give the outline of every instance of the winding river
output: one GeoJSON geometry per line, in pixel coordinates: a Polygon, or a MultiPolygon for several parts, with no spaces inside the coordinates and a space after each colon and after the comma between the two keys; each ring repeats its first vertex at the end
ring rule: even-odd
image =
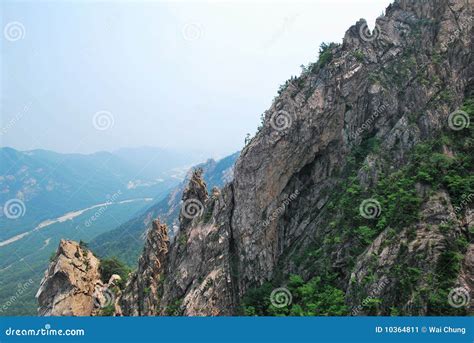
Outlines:
{"type": "Polygon", "coordinates": [[[19,234],[8,239],[0,242],[0,247],[5,246],[20,240],[29,235],[46,227],[56,223],[61,223],[75,218],[87,211],[100,207],[113,205],[133,202],[140,201],[152,201],[154,198],[139,198],[137,199],[133,199],[125,200],[118,202],[107,202],[99,204],[83,209],[77,211],[69,212],[61,216],[54,219],[49,219],[42,222],[38,225],[32,230],[19,234]]]}

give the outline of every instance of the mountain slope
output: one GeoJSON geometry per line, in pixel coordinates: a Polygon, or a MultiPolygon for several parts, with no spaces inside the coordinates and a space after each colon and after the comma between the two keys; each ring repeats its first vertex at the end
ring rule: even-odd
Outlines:
{"type": "Polygon", "coordinates": [[[88,155],[78,154],[61,154],[46,150],[20,151],[9,148],[0,148],[0,202],[3,208],[0,218],[0,240],[9,238],[42,221],[60,216],[70,211],[80,209],[106,201],[110,197],[120,191],[122,199],[153,197],[158,199],[166,194],[169,189],[178,184],[180,180],[170,176],[160,179],[158,171],[153,177],[143,176],[140,169],[114,154],[106,152],[101,152],[88,155]],[[7,216],[10,210],[9,204],[20,204],[21,208],[19,213],[13,213],[14,219],[7,216]]]}
{"type": "Polygon", "coordinates": [[[363,19],[347,31],[342,44],[322,45],[318,62],[305,67],[302,75],[287,81],[265,116],[262,128],[243,150],[235,166],[233,183],[209,195],[201,173],[195,172],[184,192],[179,230],[175,240],[168,249],[166,232],[157,225],[150,230],[138,268],[146,277],[134,273],[119,299],[124,315],[440,315],[467,315],[472,310],[474,257],[472,195],[474,191],[474,130],[470,122],[474,114],[473,3],[467,0],[429,1],[398,0],[388,7],[385,15],[377,19],[377,32],[369,32],[363,19]],[[159,254],[154,253],[156,247],[162,247],[159,254]],[[194,204],[189,212],[185,204],[194,204]]]}
{"type": "Polygon", "coordinates": [[[2,207],[0,214],[0,303],[9,305],[0,307],[0,315],[31,315],[35,313],[35,289],[32,285],[39,282],[51,255],[62,238],[72,239],[87,242],[136,216],[151,204],[153,199],[158,202],[181,180],[175,176],[183,177],[181,170],[167,170],[167,166],[176,168],[185,166],[182,160],[172,159],[159,169],[156,162],[152,164],[155,169],[144,174],[139,166],[132,164],[133,155],[140,155],[141,160],[154,158],[156,153],[164,154],[162,149],[134,149],[120,152],[120,157],[114,153],[102,152],[87,155],[81,154],[61,154],[46,150],[20,151],[10,148],[0,148],[0,203],[2,207]]]}
{"type": "MultiPolygon", "coordinates": [[[[170,230],[170,236],[174,237],[174,229],[178,224],[179,213],[181,208],[181,196],[189,180],[190,176],[188,172],[188,176],[163,199],[151,206],[138,216],[109,232],[103,234],[99,236],[90,243],[91,248],[98,256],[107,257],[114,256],[127,263],[133,266],[137,261],[143,246],[145,233],[154,218],[159,218],[162,222],[167,224],[170,230]]],[[[204,172],[204,176],[210,188],[215,187],[221,187],[226,183],[231,181],[233,176],[233,166],[240,153],[235,153],[216,162],[211,159],[204,163],[198,165],[194,168],[202,168],[204,172]]]]}

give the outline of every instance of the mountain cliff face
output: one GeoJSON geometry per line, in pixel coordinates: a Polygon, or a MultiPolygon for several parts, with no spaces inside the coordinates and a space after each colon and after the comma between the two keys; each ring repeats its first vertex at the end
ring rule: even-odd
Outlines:
{"type": "Polygon", "coordinates": [[[99,268],[100,262],[89,250],[75,242],[71,241],[62,240],[54,258],[45,274],[37,294],[39,304],[38,315],[49,316],[83,316],[98,315],[103,307],[113,305],[115,298],[115,293],[111,293],[116,288],[114,283],[118,277],[114,275],[105,285],[101,280],[99,268]]]}
{"type": "Polygon", "coordinates": [[[473,2],[465,0],[433,1],[400,0],[393,3],[377,21],[376,30],[371,33],[362,19],[346,32],[342,45],[322,45],[318,62],[305,67],[301,76],[288,80],[266,114],[260,130],[243,150],[235,166],[233,181],[221,190],[213,189],[210,195],[199,171],[195,171],[183,195],[179,231],[169,246],[166,229],[155,223],[148,235],[138,270],[131,278],[118,302],[123,315],[359,315],[363,314],[386,315],[467,314],[474,295],[473,272],[474,267],[473,218],[473,129],[469,122],[474,110],[473,87],[473,2]]]}
{"type": "Polygon", "coordinates": [[[162,277],[164,277],[164,266],[169,248],[168,231],[166,225],[162,225],[158,220],[153,221],[151,229],[147,232],[146,247],[139,261],[137,270],[132,274],[121,299],[121,305],[123,313],[130,315],[140,316],[147,315],[155,315],[159,310],[160,299],[159,295],[162,291],[161,286],[162,277]]]}
{"type": "MultiPolygon", "coordinates": [[[[192,173],[190,171],[184,181],[177,186],[162,200],[153,205],[136,217],[114,229],[95,238],[90,244],[91,249],[100,256],[115,256],[119,258],[129,265],[135,265],[143,248],[147,230],[151,225],[154,218],[160,218],[161,222],[166,224],[169,230],[170,238],[174,236],[179,225],[179,215],[181,207],[181,197],[186,186],[189,182],[192,173]]],[[[201,168],[205,179],[212,188],[214,186],[221,187],[232,179],[233,173],[233,167],[239,155],[238,152],[217,161],[211,159],[194,167],[201,168]]]]}

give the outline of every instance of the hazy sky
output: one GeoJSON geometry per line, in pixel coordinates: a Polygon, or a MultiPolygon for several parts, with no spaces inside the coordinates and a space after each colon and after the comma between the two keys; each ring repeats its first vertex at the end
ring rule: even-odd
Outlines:
{"type": "Polygon", "coordinates": [[[199,151],[216,158],[241,149],[247,132],[254,133],[262,114],[270,105],[280,85],[291,76],[300,73],[300,65],[316,61],[320,42],[340,42],[346,30],[360,18],[367,18],[370,28],[390,1],[372,0],[285,1],[234,1],[230,2],[164,1],[1,1],[1,119],[0,132],[1,146],[10,146],[22,150],[41,148],[64,152],[88,152],[146,145],[199,151]]]}

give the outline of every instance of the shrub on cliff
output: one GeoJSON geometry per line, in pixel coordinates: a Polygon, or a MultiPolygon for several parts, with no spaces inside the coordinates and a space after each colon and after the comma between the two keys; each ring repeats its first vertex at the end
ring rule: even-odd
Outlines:
{"type": "Polygon", "coordinates": [[[125,284],[129,274],[131,271],[126,265],[115,257],[104,259],[100,262],[99,270],[101,275],[101,280],[105,283],[107,283],[112,275],[116,274],[120,276],[121,280],[118,285],[121,289],[125,284]]]}

